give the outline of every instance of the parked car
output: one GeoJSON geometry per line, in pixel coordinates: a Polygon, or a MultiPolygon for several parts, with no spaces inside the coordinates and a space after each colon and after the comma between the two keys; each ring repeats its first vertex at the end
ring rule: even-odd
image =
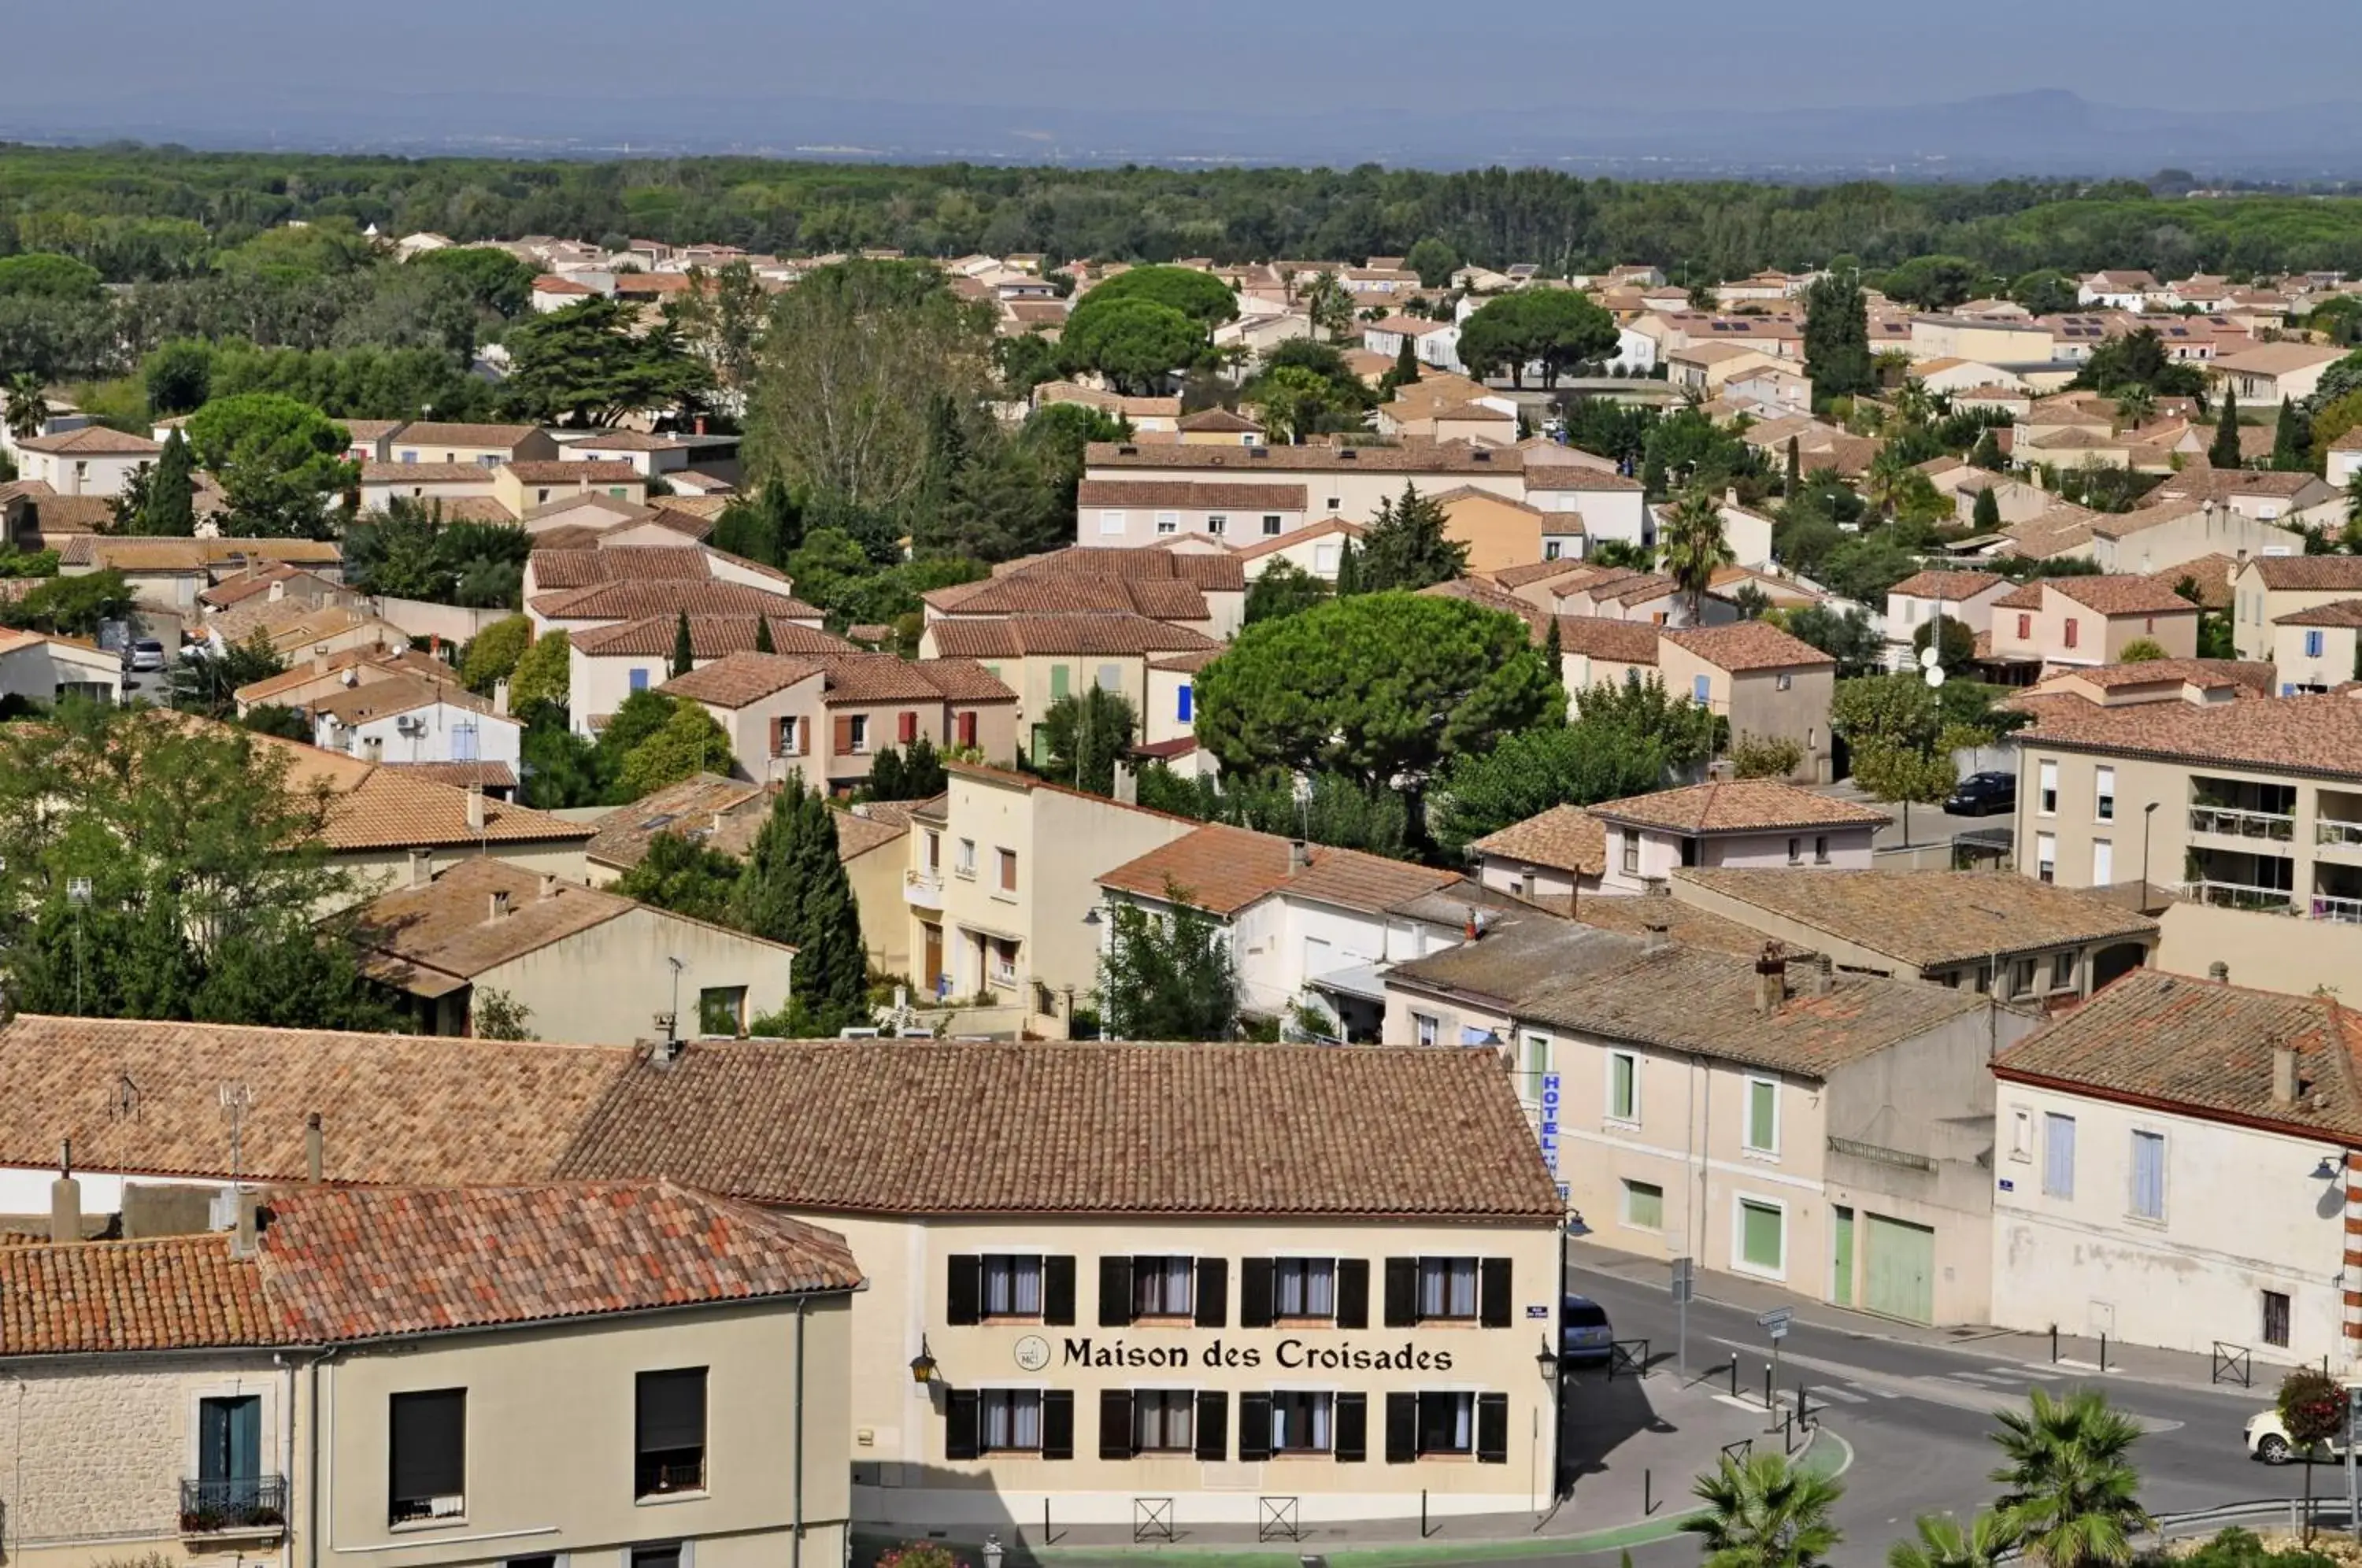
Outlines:
{"type": "MultiPolygon", "coordinates": [[[[2244,1428],[2246,1448],[2251,1458],[2274,1465],[2286,1464],[2301,1457],[2297,1447],[2290,1437],[2276,1408],[2267,1408],[2250,1418],[2244,1428]]],[[[2316,1460],[2343,1460],[2345,1449],[2345,1442],[2332,1438],[2316,1445],[2311,1457],[2316,1460]]]]}
{"type": "Polygon", "coordinates": [[[134,672],[161,672],[166,667],[165,651],[160,642],[151,639],[140,639],[128,644],[125,657],[125,668],[134,672]]]}
{"type": "Polygon", "coordinates": [[[1974,816],[2014,812],[2017,778],[2014,773],[1992,771],[1976,773],[1960,782],[1942,804],[1947,814],[1974,816]]]}
{"type": "Polygon", "coordinates": [[[1564,1297],[1562,1309],[1562,1361],[1568,1363],[1605,1363],[1612,1353],[1613,1331],[1606,1309],[1587,1297],[1571,1294],[1564,1297]]]}

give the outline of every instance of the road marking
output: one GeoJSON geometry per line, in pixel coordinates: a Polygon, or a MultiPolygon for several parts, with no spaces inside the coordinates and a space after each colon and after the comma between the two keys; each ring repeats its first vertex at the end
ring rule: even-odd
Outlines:
{"type": "Polygon", "coordinates": [[[2014,1389],[2022,1386],[2024,1380],[2005,1371],[1998,1372],[1960,1371],[1944,1375],[1970,1381],[1981,1385],[1997,1386],[2004,1388],[2014,1389]]]}
{"type": "Polygon", "coordinates": [[[2029,1366],[2021,1365],[2014,1368],[1995,1367],[1987,1369],[1992,1372],[2018,1377],[2041,1381],[2061,1381],[2066,1375],[2029,1366]]]}
{"type": "Polygon", "coordinates": [[[1838,1386],[1824,1385],[1820,1386],[1807,1386],[1805,1391],[1807,1399],[1831,1400],[1851,1404],[1863,1404],[1868,1402],[1868,1396],[1838,1386]]]}

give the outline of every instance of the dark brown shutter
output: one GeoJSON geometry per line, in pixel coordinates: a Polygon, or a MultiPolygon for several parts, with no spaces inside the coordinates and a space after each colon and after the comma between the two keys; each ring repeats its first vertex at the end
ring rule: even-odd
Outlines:
{"type": "Polygon", "coordinates": [[[1219,1463],[1228,1458],[1228,1396],[1225,1391],[1204,1390],[1198,1393],[1195,1416],[1195,1457],[1201,1462],[1219,1463]]]}
{"type": "Polygon", "coordinates": [[[1196,1262],[1194,1325],[1200,1328],[1223,1328],[1228,1322],[1228,1278],[1226,1259],[1200,1257],[1196,1262]]]}
{"type": "Polygon", "coordinates": [[[1249,1257],[1242,1260],[1239,1321],[1241,1328],[1263,1328],[1271,1326],[1275,1320],[1274,1302],[1274,1259],[1249,1257]]]}
{"type": "Polygon", "coordinates": [[[1070,1326],[1076,1323],[1076,1261],[1072,1255],[1050,1255],[1043,1259],[1043,1321],[1048,1326],[1070,1326]]]}
{"type": "Polygon", "coordinates": [[[979,1455],[980,1422],[979,1394],[975,1390],[952,1389],[946,1395],[945,1414],[945,1455],[948,1460],[974,1460],[979,1455]]]}
{"type": "Polygon", "coordinates": [[[463,1388],[392,1395],[390,1401],[389,1442],[391,1495],[395,1500],[408,1502],[464,1493],[466,1393],[463,1388]]]}
{"type": "Polygon", "coordinates": [[[1074,1456],[1074,1393],[1070,1390],[1048,1390],[1042,1395],[1042,1457],[1046,1460],[1071,1460],[1074,1456]]]}
{"type": "Polygon", "coordinates": [[[1389,1257],[1385,1262],[1384,1305],[1384,1326],[1391,1328],[1414,1326],[1418,1320],[1418,1260],[1414,1257],[1389,1257]]]}
{"type": "Polygon", "coordinates": [[[1504,1463],[1507,1462],[1508,1402],[1507,1393],[1481,1393],[1476,1399],[1476,1458],[1481,1463],[1504,1463]]]}
{"type": "Polygon", "coordinates": [[[1366,1393],[1341,1392],[1334,1395],[1333,1412],[1334,1456],[1341,1463],[1361,1463],[1366,1459],[1368,1408],[1366,1393]]]}
{"type": "Polygon", "coordinates": [[[1417,1457],[1418,1396],[1412,1392],[1388,1392],[1385,1405],[1385,1463],[1405,1463],[1413,1462],[1417,1457]]]}
{"type": "Polygon", "coordinates": [[[1128,1255],[1101,1256],[1099,1263],[1099,1325],[1109,1327],[1129,1326],[1133,1320],[1132,1274],[1131,1258],[1128,1255]]]}
{"type": "Polygon", "coordinates": [[[1503,1257],[1480,1259],[1479,1318],[1481,1326],[1488,1328],[1507,1328],[1512,1322],[1512,1260],[1503,1257]]]}
{"type": "Polygon", "coordinates": [[[1370,1269],[1367,1259],[1340,1259],[1336,1261],[1334,1274],[1336,1324],[1339,1329],[1365,1329],[1369,1322],[1370,1269]]]}
{"type": "Polygon", "coordinates": [[[781,756],[787,755],[786,738],[786,727],[790,722],[788,718],[775,717],[770,720],[769,755],[781,756]]]}
{"type": "Polygon", "coordinates": [[[948,1258],[946,1323],[953,1325],[974,1325],[981,1319],[981,1256],[972,1254],[955,1254],[948,1258]]]}
{"type": "Polygon", "coordinates": [[[838,756],[850,755],[853,749],[853,722],[851,716],[837,716],[833,722],[833,751],[838,756]]]}
{"type": "Polygon", "coordinates": [[[1271,1395],[1267,1393],[1242,1393],[1240,1397],[1240,1420],[1237,1447],[1239,1461],[1243,1462],[1268,1460],[1271,1453],[1272,1424],[1271,1395]]]}
{"type": "Polygon", "coordinates": [[[1132,1393],[1128,1389],[1102,1389],[1099,1399],[1098,1456],[1103,1460],[1128,1460],[1136,1454],[1132,1393]]]}

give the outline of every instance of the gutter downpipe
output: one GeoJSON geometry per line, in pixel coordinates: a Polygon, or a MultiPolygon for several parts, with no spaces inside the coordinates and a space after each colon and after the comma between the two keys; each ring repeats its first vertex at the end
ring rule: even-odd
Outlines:
{"type": "Polygon", "coordinates": [[[320,1367],[337,1353],[335,1348],[327,1346],[313,1356],[308,1364],[310,1424],[307,1441],[308,1448],[305,1504],[306,1524],[305,1561],[308,1568],[320,1568],[320,1498],[324,1486],[320,1476],[322,1417],[320,1396],[320,1367]]]}
{"type": "Polygon", "coordinates": [[[793,1408],[795,1468],[792,1484],[792,1506],[789,1568],[801,1568],[804,1530],[804,1489],[806,1460],[806,1408],[805,1387],[806,1324],[809,1297],[800,1296],[797,1299],[795,1332],[795,1364],[792,1400],[793,1408]]]}

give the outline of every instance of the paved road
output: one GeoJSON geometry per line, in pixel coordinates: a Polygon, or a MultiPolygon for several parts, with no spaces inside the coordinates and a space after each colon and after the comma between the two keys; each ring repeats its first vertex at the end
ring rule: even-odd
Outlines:
{"type": "MultiPolygon", "coordinates": [[[[1840,1565],[1881,1563],[1888,1543],[1907,1534],[1916,1514],[1950,1510],[1966,1514],[1991,1500],[1992,1410],[2022,1403],[2034,1386],[2061,1391],[2092,1381],[2148,1429],[2137,1451],[2147,1506],[2162,1513],[2297,1493],[2303,1484],[2298,1469],[2269,1470],[2243,1456],[2239,1428],[2268,1396],[2238,1390],[2193,1389],[2011,1361],[1969,1339],[1949,1346],[1930,1346],[1799,1321],[1782,1344],[1782,1388],[1805,1385],[1813,1406],[1857,1452],[1838,1515],[1849,1538],[1834,1560],[1840,1565]]],[[[1693,1379],[1713,1371],[1725,1378],[1736,1354],[1742,1387],[1762,1388],[1768,1342],[1751,1310],[1701,1298],[1689,1309],[1688,1364],[1693,1379]]],[[[1675,1348],[1676,1313],[1663,1287],[1618,1274],[1571,1267],[1568,1286],[1606,1305],[1619,1338],[1649,1338],[1653,1357],[1675,1348]]],[[[1695,1561],[1693,1542],[1656,1545],[1634,1555],[1650,1568],[1695,1561]]],[[[2342,1476],[2325,1469],[2314,1477],[2318,1491],[2341,1490],[2342,1476]]],[[[1714,1275],[1700,1275],[1700,1288],[1711,1297],[1714,1275]]]]}

